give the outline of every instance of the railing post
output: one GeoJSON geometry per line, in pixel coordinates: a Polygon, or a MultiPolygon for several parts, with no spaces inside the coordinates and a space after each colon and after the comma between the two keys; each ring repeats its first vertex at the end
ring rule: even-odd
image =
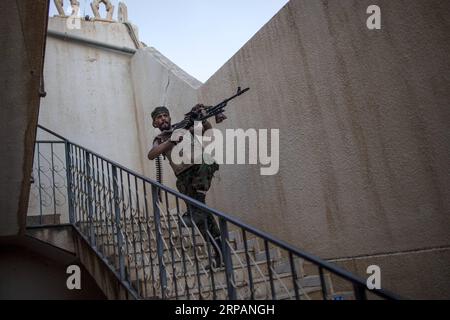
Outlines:
{"type": "Polygon", "coordinates": [[[354,283],[353,285],[355,297],[356,300],[367,300],[366,291],[366,287],[363,285],[359,285],[361,284],[354,283]]]}
{"type": "Polygon", "coordinates": [[[56,189],[55,180],[55,175],[54,156],[54,150],[53,143],[50,143],[51,153],[51,169],[52,183],[52,187],[53,207],[53,224],[57,225],[56,224],[56,214],[57,216],[56,207],[56,194],[55,187],[56,189]]]}
{"type": "Polygon", "coordinates": [[[93,217],[93,195],[92,184],[94,179],[93,177],[91,163],[91,154],[87,151],[85,151],[86,168],[86,172],[87,190],[88,196],[87,194],[88,210],[89,238],[92,246],[96,247],[95,230],[94,232],[93,217]]]}
{"type": "Polygon", "coordinates": [[[160,279],[161,287],[162,299],[165,299],[165,290],[167,287],[167,277],[165,268],[164,263],[164,259],[163,255],[164,253],[162,237],[161,232],[161,220],[160,211],[157,203],[159,198],[158,189],[152,184],[152,196],[153,208],[155,223],[156,238],[157,244],[158,260],[160,272],[160,279]]]}
{"type": "Polygon", "coordinates": [[[70,147],[71,147],[67,140],[65,142],[66,166],[66,167],[67,189],[69,213],[69,218],[70,224],[74,225],[75,223],[74,207],[73,200],[72,186],[71,167],[72,166],[71,159],[71,152],[70,147]]]}
{"type": "Polygon", "coordinates": [[[125,280],[125,262],[124,255],[122,251],[123,243],[123,239],[120,226],[121,223],[120,218],[120,207],[118,199],[119,199],[118,179],[117,172],[117,167],[113,165],[112,166],[113,189],[113,193],[115,216],[115,220],[117,239],[118,247],[119,269],[120,278],[122,281],[125,280]]]}
{"type": "Polygon", "coordinates": [[[319,267],[319,272],[321,284],[322,293],[323,297],[323,300],[328,300],[327,295],[327,286],[325,280],[323,269],[322,267],[319,267]]]}
{"type": "Polygon", "coordinates": [[[222,252],[224,260],[226,272],[226,277],[227,285],[229,300],[237,300],[236,289],[233,283],[235,283],[234,276],[232,260],[230,249],[228,246],[229,238],[229,234],[227,224],[225,219],[219,217],[220,224],[220,228],[222,247],[222,252]]]}
{"type": "Polygon", "coordinates": [[[43,214],[42,201],[43,203],[42,196],[41,175],[40,158],[40,143],[37,143],[37,159],[38,163],[37,167],[38,171],[38,179],[39,197],[39,206],[40,212],[39,221],[39,225],[42,225],[43,223],[43,214]]]}

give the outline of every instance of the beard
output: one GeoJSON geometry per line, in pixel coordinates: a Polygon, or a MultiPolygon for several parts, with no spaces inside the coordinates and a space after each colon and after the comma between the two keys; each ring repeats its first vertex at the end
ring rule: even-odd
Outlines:
{"type": "Polygon", "coordinates": [[[159,128],[162,131],[166,131],[171,129],[171,124],[167,122],[165,122],[161,124],[159,128]]]}

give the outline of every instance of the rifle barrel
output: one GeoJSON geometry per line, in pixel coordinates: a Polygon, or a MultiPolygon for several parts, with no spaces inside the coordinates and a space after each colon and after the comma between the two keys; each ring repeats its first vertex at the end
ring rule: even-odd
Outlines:
{"type": "Polygon", "coordinates": [[[243,94],[249,90],[250,90],[250,88],[246,88],[242,90],[238,90],[238,92],[234,95],[231,97],[226,99],[218,104],[209,108],[212,110],[214,110],[214,109],[219,107],[223,105],[225,105],[230,101],[234,99],[243,94]]]}
{"type": "MultiPolygon", "coordinates": [[[[218,104],[214,106],[207,107],[206,110],[208,114],[206,116],[202,117],[198,120],[202,121],[207,119],[222,112],[229,102],[234,99],[241,95],[250,90],[250,88],[246,88],[242,90],[239,86],[238,88],[238,92],[234,95],[231,97],[226,99],[218,104]]],[[[182,128],[190,122],[185,120],[173,125],[172,127],[173,131],[175,129],[182,128]]],[[[189,113],[185,115],[189,115],[191,113],[189,113]]]]}

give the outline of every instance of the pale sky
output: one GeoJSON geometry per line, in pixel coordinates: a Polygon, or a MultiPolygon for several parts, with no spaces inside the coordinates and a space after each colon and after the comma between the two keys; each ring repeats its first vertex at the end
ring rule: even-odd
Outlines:
{"type": "MultiPolygon", "coordinates": [[[[200,81],[204,82],[211,76],[229,59],[266,23],[286,4],[289,0],[122,0],[128,7],[129,20],[138,27],[140,40],[150,46],[154,47],[173,62],[200,81]]],[[[91,0],[79,0],[81,5],[80,16],[93,15],[90,5],[91,0]]],[[[117,19],[117,9],[119,0],[110,0],[115,7],[114,19],[117,19]]],[[[53,16],[57,12],[52,0],[49,14],[53,16]]],[[[64,0],[66,12],[69,12],[70,0],[64,0]]],[[[102,4],[101,6],[102,16],[105,15],[102,4]]]]}

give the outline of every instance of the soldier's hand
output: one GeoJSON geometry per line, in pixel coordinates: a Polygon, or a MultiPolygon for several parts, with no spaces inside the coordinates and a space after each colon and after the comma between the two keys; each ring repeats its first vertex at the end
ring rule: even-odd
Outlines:
{"type": "Polygon", "coordinates": [[[218,124],[222,122],[227,119],[226,115],[222,113],[220,113],[216,115],[215,118],[216,123],[218,123],[218,124]]]}
{"type": "Polygon", "coordinates": [[[196,104],[192,109],[191,111],[194,112],[198,112],[206,107],[202,104],[196,104]]]}
{"type": "Polygon", "coordinates": [[[202,104],[198,104],[196,105],[192,108],[191,112],[195,113],[199,116],[205,116],[206,114],[206,107],[202,104]]]}

